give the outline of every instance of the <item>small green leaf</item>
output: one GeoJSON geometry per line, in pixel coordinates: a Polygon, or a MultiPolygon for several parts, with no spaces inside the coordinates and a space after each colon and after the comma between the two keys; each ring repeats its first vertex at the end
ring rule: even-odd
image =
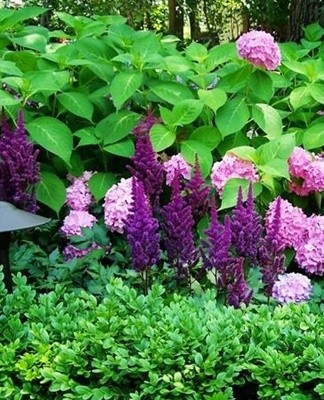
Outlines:
{"type": "Polygon", "coordinates": [[[90,191],[96,200],[97,201],[101,200],[105,195],[107,191],[112,185],[116,183],[116,178],[114,174],[112,173],[97,172],[91,177],[88,183],[90,191]]]}
{"type": "Polygon", "coordinates": [[[20,103],[20,100],[15,98],[11,95],[9,94],[5,91],[0,89],[0,106],[9,106],[16,105],[20,103]]]}
{"type": "Polygon", "coordinates": [[[115,77],[111,83],[110,89],[110,93],[112,97],[114,103],[117,109],[119,109],[137,90],[141,86],[143,79],[143,74],[139,72],[122,71],[117,75],[115,77]]]}
{"type": "Polygon", "coordinates": [[[207,48],[203,45],[199,43],[193,42],[186,48],[185,52],[186,56],[190,59],[199,63],[201,63],[207,58],[208,54],[207,48]]]}
{"type": "Polygon", "coordinates": [[[119,111],[110,115],[99,122],[95,130],[97,137],[102,138],[104,145],[109,145],[118,142],[132,132],[133,129],[136,125],[140,119],[140,115],[130,111],[119,111]]]}
{"type": "Polygon", "coordinates": [[[215,127],[209,126],[199,126],[201,127],[197,128],[190,134],[189,139],[197,141],[205,145],[211,149],[212,150],[214,150],[218,145],[221,142],[222,138],[220,133],[215,127]]]}
{"type": "Polygon", "coordinates": [[[179,83],[175,82],[167,82],[157,81],[150,84],[149,87],[152,92],[163,100],[173,105],[175,105],[183,100],[195,98],[193,94],[189,88],[179,83]]]}
{"type": "Polygon", "coordinates": [[[91,121],[94,108],[93,105],[85,94],[76,92],[65,92],[58,95],[57,98],[60,104],[64,107],[70,112],[78,116],[83,117],[91,121]]]}
{"type": "Polygon", "coordinates": [[[33,120],[26,125],[26,127],[31,136],[34,141],[47,150],[58,156],[63,160],[69,163],[70,158],[72,151],[73,143],[73,139],[72,134],[70,129],[67,125],[60,121],[54,118],[50,117],[40,117],[33,120]]]}
{"type": "Polygon", "coordinates": [[[62,181],[54,174],[50,172],[46,171],[41,171],[41,177],[40,181],[36,187],[36,197],[38,201],[44,204],[53,210],[58,214],[60,210],[65,202],[66,196],[66,189],[62,181]]]}
{"type": "Polygon", "coordinates": [[[296,110],[301,107],[303,107],[309,104],[313,101],[314,101],[312,96],[310,92],[309,86],[304,86],[293,89],[289,96],[290,104],[291,102],[292,107],[296,110]]]}
{"type": "Polygon", "coordinates": [[[212,165],[213,160],[212,156],[211,149],[202,143],[195,140],[186,140],[181,143],[181,153],[188,163],[194,165],[196,157],[198,155],[198,160],[201,170],[203,176],[206,177],[210,172],[212,165]]]}
{"type": "Polygon", "coordinates": [[[171,146],[174,142],[176,138],[176,137],[175,133],[171,131],[165,126],[161,124],[154,124],[150,131],[150,137],[154,151],[158,152],[163,150],[171,146]]]}
{"type": "Polygon", "coordinates": [[[317,123],[304,131],[303,136],[303,144],[305,148],[305,149],[310,150],[320,148],[324,145],[324,123],[317,123]]]}
{"type": "Polygon", "coordinates": [[[282,177],[287,179],[291,179],[290,178],[287,161],[277,158],[270,160],[269,162],[264,165],[262,165],[258,166],[258,169],[263,172],[269,175],[276,177],[282,177]]]}
{"type": "Polygon", "coordinates": [[[227,96],[225,92],[221,89],[215,88],[216,89],[208,90],[204,90],[200,89],[198,90],[198,94],[199,98],[203,101],[204,105],[208,107],[214,111],[214,114],[221,107],[225,104],[227,100],[227,96]]]}
{"type": "MultiPolygon", "coordinates": [[[[232,178],[227,181],[223,189],[221,206],[218,210],[222,210],[236,206],[237,201],[238,191],[240,186],[242,187],[243,201],[246,201],[249,187],[250,183],[248,180],[236,178],[232,178]]],[[[257,197],[262,191],[262,185],[258,182],[253,184],[253,198],[257,197]]]]}
{"type": "Polygon", "coordinates": [[[97,138],[95,134],[95,128],[91,126],[90,127],[86,127],[79,130],[73,133],[74,136],[80,138],[80,140],[78,144],[78,147],[89,145],[96,145],[100,143],[100,139],[97,138]]]}
{"type": "Polygon", "coordinates": [[[174,74],[185,72],[191,69],[192,67],[192,63],[184,57],[183,57],[179,55],[175,55],[173,56],[168,56],[164,58],[164,63],[165,61],[167,71],[168,71],[174,74]]]}
{"type": "Polygon", "coordinates": [[[44,36],[40,34],[34,33],[33,33],[19,37],[15,37],[11,39],[13,43],[14,43],[22,47],[38,51],[39,52],[44,52],[47,44],[47,38],[44,36]]]}
{"type": "Polygon", "coordinates": [[[295,135],[291,134],[286,134],[276,139],[274,139],[258,147],[256,151],[256,156],[260,165],[266,165],[270,161],[278,158],[283,160],[287,160],[291,154],[295,145],[295,135]]]}
{"type": "Polygon", "coordinates": [[[203,104],[201,101],[188,99],[189,100],[184,100],[175,105],[174,108],[172,112],[174,121],[177,126],[181,126],[189,124],[197,119],[201,112],[203,108],[203,104]]]}
{"type": "Polygon", "coordinates": [[[221,133],[223,138],[242,129],[248,121],[250,116],[249,110],[246,104],[244,96],[238,95],[232,99],[227,101],[225,105],[218,110],[216,114],[216,124],[221,133]]]}
{"type": "Polygon", "coordinates": [[[102,148],[109,153],[117,155],[122,157],[126,157],[129,158],[133,156],[135,151],[134,144],[132,140],[128,138],[125,139],[110,145],[106,145],[102,148]]]}
{"type": "Polygon", "coordinates": [[[310,95],[318,102],[322,104],[324,104],[324,84],[317,83],[313,83],[313,84],[308,85],[310,95]]]}
{"type": "Polygon", "coordinates": [[[68,71],[62,71],[58,72],[54,71],[31,71],[24,74],[24,78],[30,83],[29,90],[30,92],[45,91],[52,92],[56,92],[60,90],[69,82],[70,76],[68,71]]]}
{"type": "Polygon", "coordinates": [[[22,71],[18,68],[14,62],[4,60],[0,60],[0,73],[9,74],[7,75],[14,76],[21,76],[23,75],[22,71]]]}
{"type": "Polygon", "coordinates": [[[263,71],[259,69],[255,69],[252,74],[249,86],[256,97],[268,103],[272,97],[274,92],[273,86],[273,82],[271,78],[266,71],[263,71]]]}
{"type": "Polygon", "coordinates": [[[273,139],[281,135],[283,130],[281,117],[278,111],[271,106],[267,104],[257,103],[252,108],[252,114],[253,118],[256,123],[267,135],[268,139],[273,139]]]}
{"type": "Polygon", "coordinates": [[[232,43],[226,43],[213,47],[209,52],[208,57],[205,63],[206,67],[209,71],[215,68],[217,65],[225,63],[236,57],[237,57],[237,53],[235,43],[231,42],[232,43]]]}
{"type": "Polygon", "coordinates": [[[228,153],[233,154],[242,159],[252,161],[256,161],[256,155],[255,157],[256,151],[256,149],[252,147],[248,146],[239,146],[228,150],[227,154],[228,153]]]}

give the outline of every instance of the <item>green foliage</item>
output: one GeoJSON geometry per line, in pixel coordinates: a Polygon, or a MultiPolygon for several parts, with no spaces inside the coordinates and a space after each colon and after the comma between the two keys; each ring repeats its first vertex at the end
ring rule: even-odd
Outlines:
{"type": "Polygon", "coordinates": [[[27,285],[24,278],[19,275],[14,279],[17,286],[13,294],[7,295],[1,282],[0,301],[2,311],[0,350],[0,393],[2,398],[37,399],[172,399],[176,398],[197,399],[234,399],[248,389],[250,397],[257,394],[259,399],[320,399],[323,391],[323,339],[322,335],[323,317],[321,313],[313,314],[307,305],[298,305],[249,307],[238,310],[216,306],[212,291],[196,297],[168,296],[160,285],[153,285],[147,296],[138,295],[135,290],[124,285],[120,279],[112,279],[105,287],[106,297],[100,301],[85,292],[67,292],[63,286],[57,285],[54,291],[39,295],[27,285]]]}

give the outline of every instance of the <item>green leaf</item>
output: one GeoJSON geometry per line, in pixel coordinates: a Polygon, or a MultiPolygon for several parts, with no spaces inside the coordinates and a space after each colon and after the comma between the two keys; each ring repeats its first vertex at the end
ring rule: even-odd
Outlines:
{"type": "Polygon", "coordinates": [[[293,89],[289,96],[290,104],[291,102],[291,104],[295,111],[299,108],[307,105],[313,101],[313,97],[311,95],[310,91],[309,86],[304,86],[293,89]]]}
{"type": "Polygon", "coordinates": [[[122,71],[117,75],[115,77],[111,83],[110,89],[110,93],[112,97],[114,103],[117,109],[119,109],[137,90],[141,86],[143,79],[143,74],[139,72],[122,71]]]}
{"type": "Polygon", "coordinates": [[[47,44],[47,38],[43,35],[36,33],[33,33],[19,37],[15,37],[11,39],[13,43],[14,43],[22,47],[38,51],[39,52],[44,52],[47,44]]]}
{"type": "Polygon", "coordinates": [[[319,23],[312,23],[304,28],[304,34],[306,39],[312,42],[314,42],[319,41],[322,37],[324,33],[324,29],[322,27],[319,23]]]}
{"type": "Polygon", "coordinates": [[[31,71],[24,74],[24,78],[30,82],[29,91],[31,92],[44,91],[55,92],[59,91],[69,82],[70,76],[68,71],[55,72],[57,71],[31,71]]]}
{"type": "Polygon", "coordinates": [[[251,161],[255,161],[256,157],[255,158],[256,150],[256,149],[252,147],[248,146],[239,146],[228,150],[227,154],[228,153],[233,154],[242,159],[251,161]]]}
{"type": "Polygon", "coordinates": [[[203,105],[202,101],[189,99],[181,101],[175,105],[172,112],[174,121],[176,126],[181,126],[189,124],[197,119],[203,109],[203,105]]]}
{"type": "Polygon", "coordinates": [[[269,175],[276,177],[284,177],[282,178],[290,179],[290,178],[287,161],[284,160],[279,158],[276,158],[269,161],[269,162],[264,165],[262,165],[258,166],[258,169],[263,172],[269,175]]]}
{"type": "Polygon", "coordinates": [[[271,78],[266,71],[263,71],[259,69],[255,69],[252,74],[249,86],[254,95],[258,98],[268,103],[272,97],[274,93],[273,82],[271,78]]]}
{"type": "Polygon", "coordinates": [[[168,56],[164,58],[164,61],[166,65],[166,70],[174,74],[185,72],[191,69],[192,67],[192,63],[184,57],[183,57],[179,55],[176,55],[172,56],[168,56]]]}
{"type": "Polygon", "coordinates": [[[186,56],[190,59],[199,63],[203,63],[203,61],[207,58],[208,54],[207,48],[203,45],[199,43],[193,42],[186,48],[185,52],[186,56]]]}
{"type": "MultiPolygon", "coordinates": [[[[249,187],[250,183],[248,180],[237,178],[232,178],[227,181],[223,189],[221,206],[218,210],[222,210],[236,206],[237,201],[238,191],[240,186],[242,187],[243,201],[246,201],[249,187]]],[[[253,184],[253,198],[257,197],[262,191],[262,185],[258,182],[253,184]]]]}
{"type": "Polygon", "coordinates": [[[236,93],[247,86],[249,83],[252,67],[251,65],[245,65],[233,72],[228,73],[222,77],[217,85],[218,88],[230,93],[236,93]]]}
{"type": "Polygon", "coordinates": [[[189,88],[179,83],[175,82],[168,82],[156,81],[158,82],[150,83],[149,87],[152,92],[163,100],[173,105],[175,105],[183,100],[195,98],[193,94],[189,88]]]}
{"type": "Polygon", "coordinates": [[[36,197],[38,201],[44,204],[53,210],[58,214],[65,202],[66,196],[66,189],[62,181],[54,174],[50,172],[46,171],[42,171],[40,175],[41,177],[40,181],[36,187],[36,197]]]}
{"type": "Polygon", "coordinates": [[[286,134],[276,139],[274,139],[258,147],[256,151],[256,156],[260,165],[266,165],[270,161],[278,158],[283,160],[287,160],[291,154],[295,146],[295,136],[292,134],[286,134]]]}
{"type": "Polygon", "coordinates": [[[196,155],[197,155],[202,174],[205,178],[208,174],[209,175],[212,165],[213,160],[212,156],[211,149],[202,143],[195,140],[189,139],[181,142],[181,153],[188,163],[194,166],[196,155]]]}
{"type": "Polygon", "coordinates": [[[84,118],[91,121],[94,108],[93,105],[85,94],[76,92],[65,92],[58,95],[57,98],[60,104],[64,107],[71,113],[84,118]]]}
{"type": "Polygon", "coordinates": [[[320,148],[324,145],[324,123],[317,123],[304,131],[303,136],[303,142],[304,148],[308,150],[320,148]]]}
{"type": "Polygon", "coordinates": [[[221,133],[223,138],[233,133],[237,132],[245,126],[249,119],[250,115],[248,107],[245,102],[245,97],[238,95],[232,99],[227,101],[225,105],[218,110],[216,116],[216,124],[221,133]]]}
{"type": "Polygon", "coordinates": [[[258,103],[252,107],[252,115],[254,120],[259,127],[266,133],[268,138],[271,139],[275,138],[281,135],[283,130],[281,117],[278,111],[271,106],[266,104],[258,103]]]}
{"type": "Polygon", "coordinates": [[[12,76],[22,76],[23,74],[21,70],[16,66],[14,62],[4,60],[0,60],[0,73],[3,73],[12,76]]]}
{"type": "Polygon", "coordinates": [[[171,146],[174,142],[176,138],[176,134],[172,131],[171,131],[165,126],[161,124],[154,124],[150,131],[150,137],[154,151],[158,152],[163,150],[171,146]]]}
{"type": "Polygon", "coordinates": [[[120,141],[116,143],[110,145],[106,145],[102,148],[109,153],[114,154],[120,156],[129,158],[133,156],[135,151],[134,144],[132,140],[128,138],[125,139],[120,141]]]}
{"type": "Polygon", "coordinates": [[[96,136],[102,138],[104,145],[107,145],[115,143],[119,141],[125,137],[130,134],[133,129],[137,124],[140,118],[140,115],[130,111],[121,111],[112,114],[100,121],[97,126],[95,132],[96,132],[96,136]]]}
{"type": "Polygon", "coordinates": [[[313,84],[308,85],[309,92],[313,99],[322,104],[324,104],[324,84],[317,83],[313,83],[313,84]]]}
{"type": "Polygon", "coordinates": [[[196,129],[190,134],[189,139],[197,141],[205,145],[211,149],[212,150],[214,150],[218,145],[221,142],[222,138],[220,133],[215,127],[209,126],[200,126],[200,127],[196,129]]]}
{"type": "Polygon", "coordinates": [[[0,89],[0,106],[9,106],[16,105],[20,103],[20,100],[15,98],[11,95],[9,94],[5,91],[0,89]]]}
{"type": "Polygon", "coordinates": [[[198,91],[198,95],[205,105],[214,111],[214,114],[221,107],[225,104],[227,100],[227,96],[225,92],[221,89],[215,88],[216,89],[209,90],[205,90],[199,89],[198,91]]]}
{"type": "Polygon", "coordinates": [[[88,183],[89,188],[91,193],[97,201],[101,200],[105,195],[107,191],[112,185],[116,183],[116,178],[114,174],[112,173],[97,172],[91,177],[88,183]]]}
{"type": "Polygon", "coordinates": [[[73,133],[74,136],[80,138],[80,140],[77,147],[79,147],[89,145],[96,145],[100,143],[100,139],[97,138],[95,134],[95,128],[91,126],[92,127],[86,127],[79,130],[73,133]]]}
{"type": "Polygon", "coordinates": [[[72,134],[69,127],[62,122],[54,118],[50,117],[39,117],[26,124],[26,127],[32,138],[35,142],[47,150],[56,155],[68,163],[72,152],[73,140],[72,134]]]}
{"type": "Polygon", "coordinates": [[[209,52],[208,57],[205,63],[207,70],[211,70],[215,68],[217,65],[222,64],[229,61],[234,58],[237,57],[237,53],[235,43],[231,42],[232,43],[227,43],[215,46],[209,52]]]}

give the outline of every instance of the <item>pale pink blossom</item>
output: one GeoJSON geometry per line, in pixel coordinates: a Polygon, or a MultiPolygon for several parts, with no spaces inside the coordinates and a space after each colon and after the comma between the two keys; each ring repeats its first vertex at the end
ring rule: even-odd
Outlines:
{"type": "Polygon", "coordinates": [[[288,274],[279,275],[278,280],[274,284],[272,294],[273,296],[278,302],[283,304],[291,302],[297,303],[309,300],[311,296],[312,290],[312,286],[311,282],[309,278],[301,274],[297,273],[286,273],[288,274]]]}
{"type": "Polygon", "coordinates": [[[171,156],[169,160],[164,162],[163,166],[166,172],[166,181],[167,185],[171,186],[173,180],[176,174],[177,173],[178,173],[184,178],[189,180],[191,176],[191,167],[186,161],[181,154],[179,154],[171,156]]]}
{"type": "Polygon", "coordinates": [[[80,210],[71,210],[69,214],[64,218],[63,225],[60,230],[68,237],[75,235],[82,236],[82,228],[91,228],[96,221],[96,217],[90,214],[89,212],[80,210]]]}

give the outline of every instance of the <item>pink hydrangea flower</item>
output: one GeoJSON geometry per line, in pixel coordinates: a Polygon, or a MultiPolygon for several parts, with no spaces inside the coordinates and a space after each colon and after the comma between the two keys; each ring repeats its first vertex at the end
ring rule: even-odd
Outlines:
{"type": "Polygon", "coordinates": [[[67,194],[66,199],[66,203],[72,210],[76,210],[83,211],[87,210],[91,204],[92,200],[92,196],[88,187],[87,183],[91,176],[89,172],[86,171],[81,177],[75,178],[69,178],[72,182],[71,186],[68,187],[66,191],[67,194]]]}
{"type": "Polygon", "coordinates": [[[66,216],[63,222],[63,226],[61,227],[61,231],[68,237],[75,235],[82,236],[82,228],[91,228],[96,221],[96,217],[90,214],[89,212],[81,210],[71,210],[69,215],[66,216]]]}
{"type": "MultiPolygon", "coordinates": [[[[297,250],[299,247],[305,240],[307,236],[307,217],[301,209],[292,205],[289,201],[280,198],[280,224],[279,229],[277,233],[277,238],[280,243],[284,248],[291,247],[297,250]]],[[[270,203],[266,216],[265,223],[266,229],[268,230],[272,224],[276,207],[276,203],[279,198],[277,198],[270,203]]]]}
{"type": "Polygon", "coordinates": [[[272,295],[278,302],[284,304],[290,302],[298,303],[300,302],[309,300],[311,296],[312,288],[311,282],[309,278],[301,274],[297,273],[288,273],[279,276],[273,287],[272,295]]]}
{"type": "Polygon", "coordinates": [[[176,154],[178,155],[173,155],[169,160],[163,163],[163,166],[166,172],[166,181],[167,185],[171,186],[176,173],[178,171],[184,178],[189,180],[191,176],[191,167],[185,160],[181,154],[176,154]]]}
{"type": "Polygon", "coordinates": [[[258,181],[259,177],[256,169],[252,162],[247,160],[244,160],[232,154],[226,154],[221,161],[215,163],[212,168],[211,179],[212,183],[216,188],[220,195],[222,195],[223,188],[228,180],[232,178],[242,178],[247,180],[253,183],[258,181]]]}
{"type": "Polygon", "coordinates": [[[130,215],[133,202],[132,189],[132,178],[127,178],[129,179],[122,178],[118,184],[114,184],[107,192],[105,196],[104,205],[104,218],[106,226],[112,231],[123,233],[128,216],[130,215]]]}
{"type": "Polygon", "coordinates": [[[319,275],[324,275],[324,216],[312,215],[314,216],[309,217],[307,223],[307,237],[300,245],[297,249],[296,254],[296,260],[300,267],[309,273],[319,275]]]}
{"type": "Polygon", "coordinates": [[[236,45],[239,56],[249,61],[252,65],[256,67],[260,66],[268,70],[273,70],[277,68],[281,61],[281,56],[279,48],[277,44],[276,44],[272,35],[263,31],[254,31],[256,30],[245,33],[237,40],[236,45]]]}

